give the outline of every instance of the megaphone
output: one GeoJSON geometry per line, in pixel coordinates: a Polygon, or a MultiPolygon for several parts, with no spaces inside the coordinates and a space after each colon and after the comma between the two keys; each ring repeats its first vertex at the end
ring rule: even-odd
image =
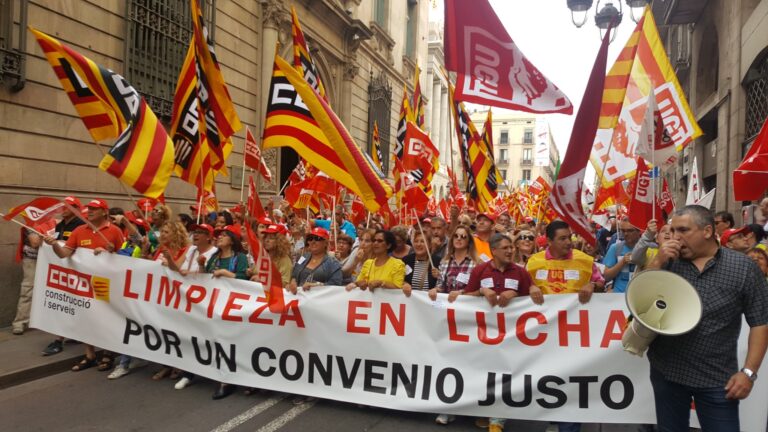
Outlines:
{"type": "Polygon", "coordinates": [[[659,334],[664,335],[679,335],[689,332],[699,323],[702,313],[702,304],[698,293],[693,286],[680,276],[672,272],[661,270],[646,270],[635,275],[631,280],[626,291],[626,303],[633,317],[624,332],[622,338],[622,343],[624,350],[641,357],[655,337],[659,334]]]}

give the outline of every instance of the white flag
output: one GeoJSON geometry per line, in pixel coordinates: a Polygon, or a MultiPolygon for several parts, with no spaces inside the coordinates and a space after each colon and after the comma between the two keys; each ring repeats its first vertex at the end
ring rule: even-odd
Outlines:
{"type": "Polygon", "coordinates": [[[696,157],[694,157],[693,162],[689,176],[690,180],[689,181],[687,196],[686,201],[686,205],[690,205],[698,203],[702,197],[702,185],[700,184],[696,157]]]}

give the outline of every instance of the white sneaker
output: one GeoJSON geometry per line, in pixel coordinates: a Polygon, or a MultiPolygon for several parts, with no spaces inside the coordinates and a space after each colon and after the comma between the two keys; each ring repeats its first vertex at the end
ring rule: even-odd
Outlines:
{"type": "Polygon", "coordinates": [[[173,387],[177,390],[181,390],[185,388],[191,383],[191,379],[186,377],[182,377],[173,387]]]}
{"type": "Polygon", "coordinates": [[[436,417],[435,422],[438,424],[442,425],[446,425],[455,420],[455,416],[453,415],[444,414],[440,414],[436,417]]]}
{"type": "Polygon", "coordinates": [[[118,379],[130,373],[129,369],[122,365],[119,365],[106,377],[111,380],[118,379]]]}
{"type": "Polygon", "coordinates": [[[554,423],[549,423],[545,431],[546,432],[559,432],[559,428],[558,424],[554,423]]]}

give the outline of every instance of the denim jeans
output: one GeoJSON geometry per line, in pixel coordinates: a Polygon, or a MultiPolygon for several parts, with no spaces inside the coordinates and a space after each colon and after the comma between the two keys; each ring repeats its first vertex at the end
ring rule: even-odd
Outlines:
{"type": "Polygon", "coordinates": [[[658,428],[659,432],[688,432],[691,406],[691,400],[695,403],[696,411],[699,421],[704,432],[739,432],[739,413],[738,409],[739,401],[726,399],[724,387],[704,388],[694,388],[667,381],[661,373],[651,367],[651,382],[653,387],[658,428]]]}
{"type": "Polygon", "coordinates": [[[558,426],[558,431],[561,432],[580,432],[581,430],[581,423],[568,422],[555,422],[558,426]]]}

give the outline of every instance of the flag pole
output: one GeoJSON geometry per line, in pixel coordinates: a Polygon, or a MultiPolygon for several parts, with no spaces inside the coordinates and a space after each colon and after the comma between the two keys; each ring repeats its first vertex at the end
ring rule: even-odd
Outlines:
{"type": "MultiPolygon", "coordinates": [[[[141,210],[138,205],[135,199],[130,191],[123,182],[116,178],[123,190],[128,196],[133,205],[138,209],[141,210]]],[[[103,158],[107,155],[105,151],[99,142],[95,141],[94,141],[97,147],[101,153],[103,158]]],[[[146,220],[146,215],[145,218],[146,220]]]]}
{"type": "MultiPolygon", "coordinates": [[[[412,211],[416,220],[418,228],[421,233],[426,242],[426,240],[422,227],[415,208],[412,211]]],[[[431,254],[429,250],[429,244],[427,244],[426,250],[428,255],[429,263],[428,268],[432,267],[432,258],[431,254]]]]}
{"type": "Polygon", "coordinates": [[[244,202],[243,201],[243,197],[245,184],[246,166],[246,157],[247,135],[247,130],[246,132],[246,138],[244,139],[243,156],[242,171],[241,178],[241,182],[240,203],[244,202]]]}
{"type": "Polygon", "coordinates": [[[332,217],[331,228],[333,239],[334,251],[338,250],[337,249],[337,234],[336,234],[339,229],[336,225],[335,206],[336,208],[336,196],[335,191],[332,197],[332,217]]]}
{"type": "Polygon", "coordinates": [[[85,218],[82,217],[82,213],[77,209],[76,209],[66,202],[63,202],[64,206],[65,206],[74,214],[87,225],[97,234],[104,240],[107,245],[111,244],[110,242],[98,228],[91,222],[85,218]]]}
{"type": "MultiPolygon", "coordinates": [[[[23,223],[13,218],[14,219],[9,219],[9,221],[14,223],[31,231],[41,236],[41,237],[45,237],[46,235],[23,223]]],[[[2,213],[0,213],[0,217],[5,217],[6,215],[2,213]]]]}
{"type": "Polygon", "coordinates": [[[197,224],[200,224],[201,220],[202,207],[204,194],[205,194],[204,185],[203,169],[200,169],[200,185],[198,189],[200,197],[198,201],[197,215],[196,218],[197,224]]]}

